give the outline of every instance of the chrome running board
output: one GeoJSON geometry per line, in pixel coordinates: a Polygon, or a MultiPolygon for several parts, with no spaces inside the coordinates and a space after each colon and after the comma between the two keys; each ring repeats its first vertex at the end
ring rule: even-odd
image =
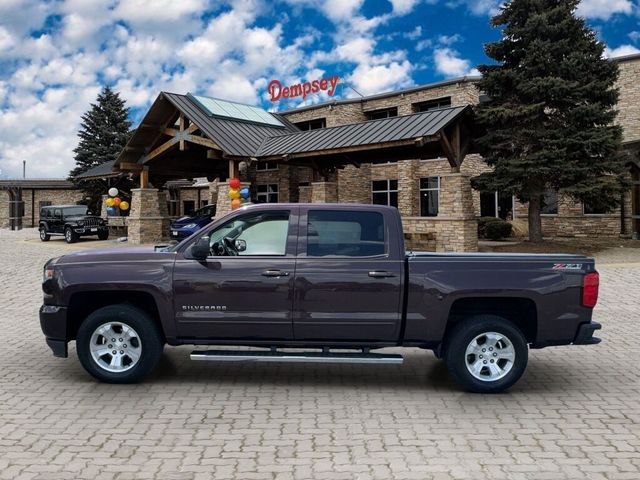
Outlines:
{"type": "Polygon", "coordinates": [[[346,352],[342,353],[324,352],[286,352],[274,350],[267,351],[253,350],[213,350],[199,351],[195,350],[190,355],[191,360],[198,361],[252,362],[277,362],[300,363],[331,363],[354,364],[402,364],[404,359],[400,354],[387,354],[364,352],[346,352]]]}

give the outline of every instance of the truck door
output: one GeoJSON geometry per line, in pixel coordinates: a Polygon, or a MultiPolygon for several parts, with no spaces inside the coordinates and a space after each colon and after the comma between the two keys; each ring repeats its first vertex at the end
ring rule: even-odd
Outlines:
{"type": "Polygon", "coordinates": [[[330,342],[354,340],[366,342],[393,342],[399,338],[401,318],[401,292],[403,284],[404,252],[400,255],[401,248],[394,237],[400,232],[389,231],[389,223],[384,219],[391,211],[351,206],[347,208],[336,206],[336,210],[307,208],[301,207],[295,289],[294,312],[294,339],[301,340],[330,342]]]}
{"type": "Polygon", "coordinates": [[[274,210],[260,210],[236,216],[223,224],[205,230],[201,235],[210,237],[211,254],[206,260],[189,259],[180,254],[176,260],[173,281],[174,303],[178,336],[183,338],[260,341],[269,340],[289,340],[293,338],[291,317],[296,258],[297,211],[296,207],[274,210]]]}

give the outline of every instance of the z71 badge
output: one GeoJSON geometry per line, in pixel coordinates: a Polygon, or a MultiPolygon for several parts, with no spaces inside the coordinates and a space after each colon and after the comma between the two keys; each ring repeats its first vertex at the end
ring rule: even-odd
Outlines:
{"type": "Polygon", "coordinates": [[[582,264],[571,264],[557,263],[553,265],[553,269],[556,270],[582,270],[582,264]]]}

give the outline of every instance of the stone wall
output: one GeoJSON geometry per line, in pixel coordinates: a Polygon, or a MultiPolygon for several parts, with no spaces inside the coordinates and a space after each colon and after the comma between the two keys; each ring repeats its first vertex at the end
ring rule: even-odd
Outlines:
{"type": "Polygon", "coordinates": [[[618,110],[617,123],[623,126],[624,131],[623,136],[625,142],[640,140],[640,56],[618,60],[620,73],[617,86],[618,85],[620,95],[617,108],[618,110]]]}
{"type": "Polygon", "coordinates": [[[312,182],[311,187],[311,203],[334,203],[338,202],[338,195],[337,184],[334,182],[312,182]]]}
{"type": "Polygon", "coordinates": [[[167,207],[167,192],[151,188],[144,189],[132,189],[131,210],[130,214],[127,220],[128,228],[128,242],[135,245],[161,242],[169,237],[169,219],[167,207]]]}

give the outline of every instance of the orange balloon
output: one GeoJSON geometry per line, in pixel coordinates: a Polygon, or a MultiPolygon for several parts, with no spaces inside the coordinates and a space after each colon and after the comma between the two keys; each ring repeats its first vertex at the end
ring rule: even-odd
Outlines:
{"type": "Polygon", "coordinates": [[[236,209],[241,206],[241,200],[239,199],[233,199],[231,203],[231,205],[232,209],[236,209]]]}
{"type": "Polygon", "coordinates": [[[115,206],[119,206],[122,200],[118,197],[116,197],[113,199],[113,203],[115,206]]]}

